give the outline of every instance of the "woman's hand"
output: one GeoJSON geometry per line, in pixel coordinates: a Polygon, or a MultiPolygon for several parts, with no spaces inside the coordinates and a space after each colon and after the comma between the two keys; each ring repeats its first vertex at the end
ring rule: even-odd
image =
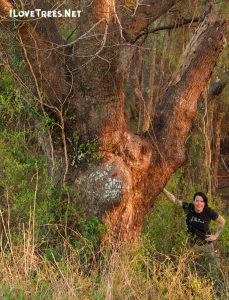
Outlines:
{"type": "Polygon", "coordinates": [[[206,235],[205,241],[209,241],[208,242],[217,240],[218,236],[217,234],[213,235],[213,234],[209,235],[206,235]]]}
{"type": "Polygon", "coordinates": [[[218,222],[218,226],[217,230],[215,234],[207,235],[206,236],[205,241],[213,241],[217,240],[218,237],[220,233],[223,229],[225,225],[225,219],[221,216],[219,215],[217,219],[216,220],[217,224],[218,222]]]}

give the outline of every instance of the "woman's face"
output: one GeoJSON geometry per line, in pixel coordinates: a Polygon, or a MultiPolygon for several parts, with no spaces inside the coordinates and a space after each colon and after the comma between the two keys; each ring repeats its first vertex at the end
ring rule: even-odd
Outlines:
{"type": "Polygon", "coordinates": [[[203,211],[205,204],[205,203],[202,197],[198,195],[195,197],[194,204],[195,211],[198,213],[201,213],[203,211]]]}

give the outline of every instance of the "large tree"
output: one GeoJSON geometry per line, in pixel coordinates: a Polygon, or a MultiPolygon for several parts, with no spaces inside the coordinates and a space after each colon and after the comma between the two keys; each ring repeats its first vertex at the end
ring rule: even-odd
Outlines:
{"type": "MultiPolygon", "coordinates": [[[[128,241],[132,241],[138,238],[145,216],[170,177],[185,161],[185,140],[196,112],[198,99],[208,83],[223,47],[225,36],[227,32],[227,22],[222,20],[212,20],[209,16],[211,4],[208,3],[180,60],[180,64],[154,111],[149,129],[143,134],[135,134],[128,129],[124,111],[124,90],[131,65],[136,62],[137,52],[143,45],[153,23],[166,14],[181,1],[169,0],[158,1],[154,0],[133,1],[115,0],[87,0],[81,1],[82,10],[81,17],[76,19],[77,35],[76,39],[70,42],[61,35],[56,18],[42,18],[13,21],[9,16],[9,9],[14,7],[11,1],[0,0],[1,28],[1,60],[10,67],[13,75],[24,93],[32,92],[34,100],[40,105],[40,109],[55,120],[55,124],[42,139],[42,146],[50,161],[50,174],[56,179],[61,178],[62,185],[70,185],[80,191],[80,197],[87,207],[89,212],[100,216],[102,220],[107,222],[115,238],[128,241]],[[10,44],[14,38],[24,58],[23,74],[13,66],[10,44]],[[92,147],[97,143],[100,159],[88,165],[80,163],[87,157],[91,142],[92,147]],[[74,153],[77,167],[73,166],[72,159],[74,153]]],[[[35,8],[53,9],[57,6],[37,0],[33,4],[35,8]]],[[[133,86],[139,97],[140,87],[133,86]]],[[[31,3],[25,7],[32,8],[31,3]]]]}

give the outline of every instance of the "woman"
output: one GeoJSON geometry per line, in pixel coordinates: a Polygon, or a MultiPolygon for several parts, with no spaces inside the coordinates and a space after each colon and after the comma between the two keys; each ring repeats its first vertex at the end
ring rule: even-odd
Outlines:
{"type": "Polygon", "coordinates": [[[190,236],[190,244],[194,253],[196,254],[197,262],[196,269],[201,276],[201,274],[208,275],[213,280],[215,292],[220,294],[223,288],[224,278],[223,274],[220,269],[220,262],[219,257],[215,251],[212,242],[218,239],[219,236],[225,225],[225,219],[212,209],[208,205],[208,200],[205,194],[201,192],[194,193],[193,203],[184,202],[178,199],[164,188],[163,192],[167,198],[174,203],[178,203],[181,207],[182,206],[186,214],[186,222],[190,236]],[[210,227],[211,220],[217,221],[218,225],[215,234],[211,234],[210,227]]]}
{"type": "Polygon", "coordinates": [[[201,192],[194,193],[194,199],[193,203],[184,202],[178,199],[164,188],[163,192],[167,198],[173,202],[173,203],[177,203],[182,206],[186,214],[186,222],[188,229],[189,234],[190,232],[192,242],[199,244],[210,244],[218,238],[225,225],[225,219],[220,215],[208,206],[208,200],[205,194],[201,192]],[[218,223],[218,227],[215,233],[216,234],[212,234],[210,230],[210,223],[212,219],[218,223]]]}

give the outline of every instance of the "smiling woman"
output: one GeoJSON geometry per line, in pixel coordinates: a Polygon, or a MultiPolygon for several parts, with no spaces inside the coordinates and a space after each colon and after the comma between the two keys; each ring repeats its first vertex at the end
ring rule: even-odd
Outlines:
{"type": "Polygon", "coordinates": [[[220,262],[219,257],[213,246],[213,241],[217,240],[217,239],[225,224],[225,219],[212,209],[208,205],[208,200],[205,194],[201,192],[195,193],[193,199],[193,203],[188,203],[178,199],[172,194],[165,189],[163,189],[163,192],[166,197],[175,204],[182,206],[186,214],[186,221],[188,232],[190,235],[189,243],[193,251],[197,256],[198,265],[201,269],[205,275],[209,275],[213,281],[215,281],[215,286],[219,291],[223,281],[222,274],[220,270],[220,262]],[[212,234],[210,230],[210,224],[212,220],[216,221],[218,223],[218,227],[215,234],[212,234]]]}
{"type": "Polygon", "coordinates": [[[173,195],[165,189],[163,191],[166,197],[174,203],[180,204],[183,208],[186,214],[186,222],[188,230],[191,236],[191,243],[200,245],[209,244],[216,240],[219,236],[220,233],[224,227],[225,223],[225,219],[212,209],[208,205],[208,200],[205,194],[201,192],[194,193],[193,203],[188,203],[178,199],[173,195]],[[211,234],[210,227],[211,220],[218,222],[218,227],[215,234],[211,234]]]}

